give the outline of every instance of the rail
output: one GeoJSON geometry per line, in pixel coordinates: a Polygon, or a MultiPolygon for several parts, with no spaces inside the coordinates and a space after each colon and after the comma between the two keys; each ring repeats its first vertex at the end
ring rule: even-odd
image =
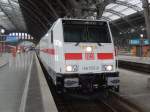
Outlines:
{"type": "Polygon", "coordinates": [[[121,60],[117,61],[120,63],[118,63],[120,68],[130,69],[131,70],[135,70],[141,72],[150,73],[150,64],[146,64],[142,63],[133,62],[121,60]]]}

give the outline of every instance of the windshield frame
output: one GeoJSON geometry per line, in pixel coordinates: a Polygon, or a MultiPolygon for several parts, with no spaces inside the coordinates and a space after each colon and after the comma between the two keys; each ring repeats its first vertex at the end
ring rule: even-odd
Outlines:
{"type": "MultiPolygon", "coordinates": [[[[67,19],[67,23],[66,20],[64,23],[64,21],[62,22],[63,28],[63,41],[69,43],[81,43],[79,42],[86,43],[112,43],[112,39],[110,38],[112,38],[108,23],[109,22],[103,21],[89,21],[93,23],[91,24],[87,24],[90,22],[88,21],[77,21],[77,23],[73,21],[73,24],[70,19],[69,23],[67,19]],[[65,40],[65,36],[64,31],[65,33],[64,29],[65,31],[65,24],[67,28],[67,26],[68,24],[68,27],[75,26],[75,24],[78,28],[78,24],[80,28],[84,27],[86,28],[82,28],[87,30],[82,32],[84,32],[83,35],[86,31],[86,36],[83,36],[88,39],[86,40],[84,40],[82,36],[82,38],[81,37],[78,38],[81,38],[80,40],[76,41],[67,41],[65,40]],[[92,26],[94,31],[94,27],[98,29],[99,26],[99,28],[105,27],[102,29],[106,31],[106,35],[104,32],[103,35],[108,38],[105,40],[101,38],[101,35],[99,32],[99,35],[100,36],[95,35],[98,37],[99,37],[102,39],[94,40],[89,41],[88,38],[91,39],[89,38],[89,34],[88,30],[90,29],[90,26],[92,30],[92,26]]],[[[97,34],[100,30],[100,28],[99,31],[97,31],[97,34]]],[[[71,27],[74,28],[76,27],[71,27]]]]}

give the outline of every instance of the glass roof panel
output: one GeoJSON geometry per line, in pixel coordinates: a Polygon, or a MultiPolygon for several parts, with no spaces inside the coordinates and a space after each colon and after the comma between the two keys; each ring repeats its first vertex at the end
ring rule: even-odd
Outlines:
{"type": "Polygon", "coordinates": [[[112,3],[108,5],[107,4],[106,9],[109,9],[113,7],[117,6],[117,4],[112,3]]]}
{"type": "Polygon", "coordinates": [[[4,16],[3,15],[0,19],[1,20],[8,20],[8,18],[4,16]]]}
{"type": "Polygon", "coordinates": [[[2,12],[0,12],[0,16],[4,16],[5,14],[2,12]]]}
{"type": "Polygon", "coordinates": [[[115,20],[121,18],[119,16],[113,15],[109,17],[111,20],[115,20]]]}
{"type": "Polygon", "coordinates": [[[129,3],[136,4],[142,1],[138,0],[128,0],[129,3]]]}
{"type": "Polygon", "coordinates": [[[111,8],[116,11],[120,11],[125,9],[128,8],[128,7],[120,5],[116,5],[118,6],[114,8],[111,8]]]}
{"type": "Polygon", "coordinates": [[[112,13],[106,12],[105,13],[104,11],[103,16],[107,17],[111,15],[112,15],[112,13]]]}
{"type": "Polygon", "coordinates": [[[141,2],[137,4],[135,4],[143,10],[142,3],[143,2],[141,2]]]}
{"type": "Polygon", "coordinates": [[[137,12],[138,11],[136,11],[132,9],[129,9],[129,8],[121,12],[123,14],[127,16],[137,12]]]}
{"type": "Polygon", "coordinates": [[[10,10],[11,12],[12,8],[10,7],[5,7],[5,10],[8,10],[6,11],[10,10]]]}
{"type": "Polygon", "coordinates": [[[8,2],[8,0],[0,0],[1,4],[2,3],[10,4],[8,2]]]}
{"type": "Polygon", "coordinates": [[[142,4],[141,0],[132,0],[128,2],[139,7],[142,9],[142,4]]]}
{"type": "MultiPolygon", "coordinates": [[[[111,3],[105,7],[107,8],[105,9],[112,9],[111,10],[116,12],[112,13],[110,11],[111,15],[109,13],[108,15],[108,10],[107,11],[107,13],[104,12],[103,15],[104,17],[108,17],[113,20],[119,19],[119,18],[123,16],[121,15],[127,16],[138,12],[143,10],[142,5],[142,1],[140,0],[117,0],[117,2],[115,3],[111,3]]],[[[150,2],[150,0],[149,0],[149,4],[150,2]]]]}
{"type": "Polygon", "coordinates": [[[19,4],[15,2],[11,1],[11,3],[13,6],[14,7],[19,7],[19,4]]]}

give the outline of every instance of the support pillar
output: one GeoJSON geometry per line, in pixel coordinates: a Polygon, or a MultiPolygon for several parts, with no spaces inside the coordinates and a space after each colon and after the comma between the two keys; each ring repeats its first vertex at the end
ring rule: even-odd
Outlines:
{"type": "Polygon", "coordinates": [[[148,0],[142,0],[144,12],[145,20],[146,27],[147,37],[148,38],[150,39],[150,10],[148,0]]]}
{"type": "Polygon", "coordinates": [[[98,0],[96,4],[98,5],[96,5],[97,13],[97,19],[101,18],[106,6],[105,1],[101,0],[99,0],[99,2],[98,0]]]}
{"type": "Polygon", "coordinates": [[[75,0],[68,0],[68,1],[73,9],[73,13],[74,17],[79,18],[81,18],[82,15],[81,14],[82,10],[81,12],[82,8],[79,3],[75,0]]]}

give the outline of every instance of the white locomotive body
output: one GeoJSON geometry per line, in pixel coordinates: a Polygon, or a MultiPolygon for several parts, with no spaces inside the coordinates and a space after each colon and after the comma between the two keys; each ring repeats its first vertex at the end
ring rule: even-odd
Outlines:
{"type": "Polygon", "coordinates": [[[51,28],[43,38],[39,41],[40,52],[39,56],[43,64],[47,70],[52,79],[54,84],[59,88],[84,88],[88,89],[101,87],[103,86],[116,88],[118,91],[119,85],[119,73],[117,72],[116,63],[115,51],[111,33],[109,25],[109,23],[105,21],[96,20],[72,19],[58,19],[52,26],[51,28]]]}

